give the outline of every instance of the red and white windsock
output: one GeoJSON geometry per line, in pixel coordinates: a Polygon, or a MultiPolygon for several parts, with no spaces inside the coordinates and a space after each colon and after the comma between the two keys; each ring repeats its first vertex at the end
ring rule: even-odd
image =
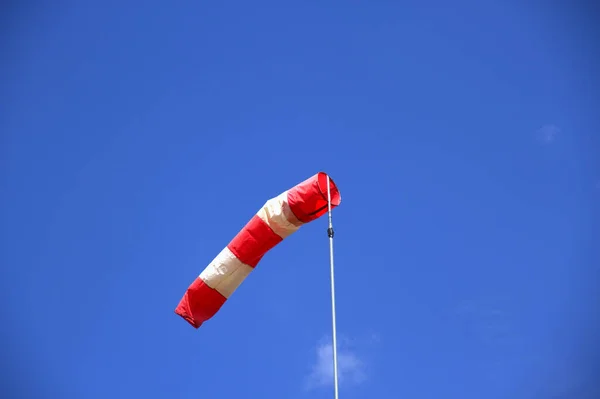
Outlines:
{"type": "MultiPolygon", "coordinates": [[[[226,301],[257,265],[265,254],[284,239],[294,233],[304,224],[315,220],[328,212],[327,174],[320,172],[296,186],[267,201],[263,206],[190,285],[174,311],[194,327],[199,328],[204,322],[213,317],[226,301]]],[[[332,179],[329,179],[331,210],[341,203],[341,195],[332,179]]]]}

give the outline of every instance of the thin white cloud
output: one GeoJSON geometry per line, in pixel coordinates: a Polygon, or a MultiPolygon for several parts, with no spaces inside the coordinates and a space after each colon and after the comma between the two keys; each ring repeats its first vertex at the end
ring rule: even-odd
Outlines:
{"type": "MultiPolygon", "coordinates": [[[[334,377],[333,354],[333,346],[331,341],[319,344],[316,349],[316,360],[312,367],[307,380],[306,389],[312,389],[320,387],[333,385],[334,377]]],[[[353,385],[363,383],[366,379],[366,375],[363,361],[361,360],[356,352],[345,346],[338,341],[338,348],[337,352],[338,362],[338,379],[339,385],[353,385]]]]}
{"type": "Polygon", "coordinates": [[[544,143],[549,144],[555,141],[558,135],[560,134],[561,130],[558,126],[551,124],[546,124],[537,130],[537,138],[544,143]]]}

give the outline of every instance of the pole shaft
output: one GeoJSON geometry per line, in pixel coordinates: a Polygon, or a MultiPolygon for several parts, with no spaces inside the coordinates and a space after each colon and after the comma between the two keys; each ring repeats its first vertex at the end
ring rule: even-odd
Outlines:
{"type": "Polygon", "coordinates": [[[337,347],[336,315],[335,292],[334,256],[333,243],[333,235],[334,237],[332,221],[331,199],[330,186],[330,179],[328,175],[327,178],[328,213],[328,232],[329,238],[330,260],[331,299],[332,321],[332,334],[333,364],[334,386],[334,398],[338,399],[338,370],[337,347]]]}

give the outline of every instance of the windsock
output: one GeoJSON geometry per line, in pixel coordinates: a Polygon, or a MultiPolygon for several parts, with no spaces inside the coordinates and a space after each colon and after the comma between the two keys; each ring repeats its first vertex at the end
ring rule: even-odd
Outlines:
{"type": "MultiPolygon", "coordinates": [[[[328,212],[327,173],[320,172],[267,201],[250,220],[189,286],[174,311],[196,329],[216,314],[228,299],[258,264],[265,254],[283,240],[298,230],[302,225],[317,219],[328,212]]],[[[341,204],[341,195],[335,183],[329,177],[329,192],[331,200],[331,210],[341,204]]]]}

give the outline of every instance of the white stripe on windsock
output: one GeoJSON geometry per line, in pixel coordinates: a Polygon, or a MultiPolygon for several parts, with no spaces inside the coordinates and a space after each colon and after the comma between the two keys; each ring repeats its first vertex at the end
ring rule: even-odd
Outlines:
{"type": "Polygon", "coordinates": [[[291,211],[287,199],[287,190],[276,197],[269,200],[265,203],[261,209],[257,212],[257,216],[261,218],[273,231],[283,239],[297,231],[302,224],[301,222],[297,220],[291,211]]]}
{"type": "Polygon", "coordinates": [[[202,272],[199,277],[210,287],[217,291],[226,298],[229,298],[238,287],[245,279],[249,275],[253,268],[241,262],[231,251],[228,247],[225,247],[215,258],[202,272]]]}

